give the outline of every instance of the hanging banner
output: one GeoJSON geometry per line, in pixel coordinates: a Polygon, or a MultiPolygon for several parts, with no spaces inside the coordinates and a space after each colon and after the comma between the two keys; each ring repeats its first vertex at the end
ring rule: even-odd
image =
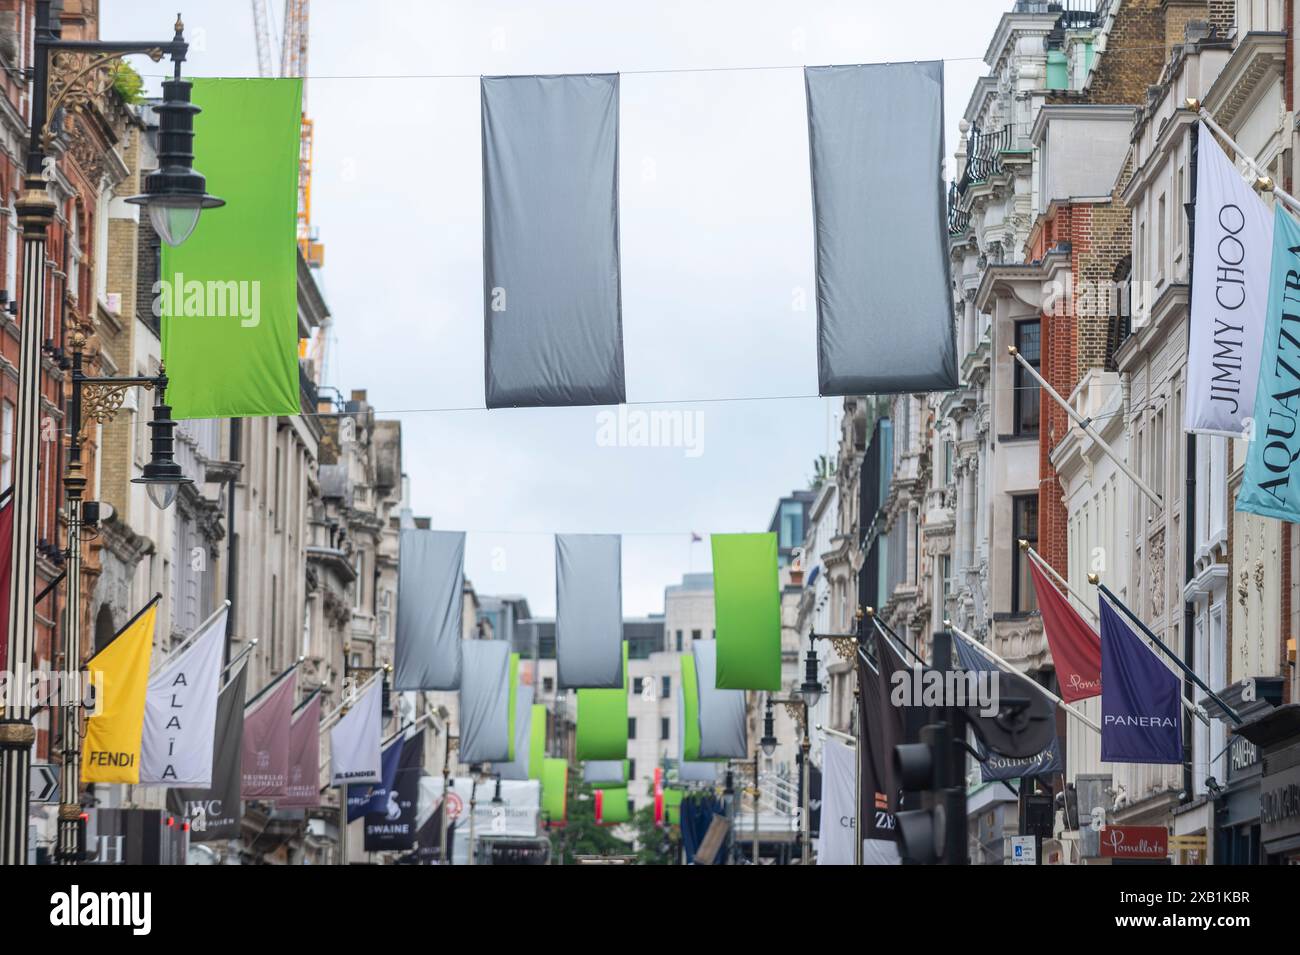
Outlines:
{"type": "Polygon", "coordinates": [[[301,78],[247,79],[193,79],[192,101],[203,110],[194,117],[195,167],[206,175],[208,192],[225,200],[227,207],[202,213],[192,235],[181,246],[162,245],[161,277],[154,287],[156,312],[161,316],[163,357],[169,379],[165,397],[177,419],[300,414],[301,406],[298,355],[298,272],[297,225],[302,89],[301,78]]]}
{"type": "Polygon", "coordinates": [[[215,726],[215,744],[211,786],[205,789],[175,788],[167,790],[167,808],[190,822],[190,839],[195,842],[228,840],[239,837],[242,814],[241,788],[242,743],[246,686],[248,666],[244,663],[219,695],[215,726]]]}
{"type": "Polygon", "coordinates": [[[626,787],[629,767],[627,760],[595,760],[585,762],[583,768],[583,782],[590,785],[604,785],[614,787],[626,787]]]}
{"type": "Polygon", "coordinates": [[[1183,759],[1181,716],[1181,682],[1178,676],[1156,658],[1106,600],[1100,600],[1102,659],[1102,722],[1101,761],[1106,762],[1181,764],[1183,759]]]}
{"type": "Polygon", "coordinates": [[[529,779],[540,780],[543,761],[545,757],[547,734],[547,711],[544,704],[535,704],[531,707],[530,736],[529,779]]]}
{"type": "Polygon", "coordinates": [[[393,688],[397,690],[454,690],[459,688],[464,617],[464,559],[465,533],[403,528],[400,532],[399,557],[399,576],[393,688]]]}
{"type": "Polygon", "coordinates": [[[619,78],[615,73],[582,75],[485,77],[480,81],[483,174],[485,375],[487,408],[622,404],[625,400],[620,278],[618,184],[619,78]]]}
{"type": "Polygon", "coordinates": [[[819,394],[846,395],[951,390],[958,382],[949,265],[946,194],[943,179],[943,63],[929,62],[805,68],[817,276],[819,394]]]}
{"type": "Polygon", "coordinates": [[[543,762],[541,782],[542,799],[541,808],[547,826],[563,826],[566,820],[567,802],[567,761],[562,758],[545,758],[543,762]]]}
{"type": "MultiPolygon", "coordinates": [[[[879,761],[873,764],[879,773],[877,784],[886,796],[883,807],[891,819],[898,812],[900,804],[901,785],[893,756],[897,746],[905,741],[903,710],[891,703],[896,674],[911,671],[890,641],[877,631],[874,642],[876,653],[876,666],[874,702],[875,720],[867,722],[870,728],[874,721],[879,727],[878,736],[873,728],[871,744],[873,754],[879,753],[879,761]]],[[[876,838],[885,839],[890,837],[877,825],[876,838]]],[[[877,809],[881,809],[881,802],[877,800],[877,809]]]]}
{"type": "Polygon", "coordinates": [[[146,696],[139,783],[149,785],[178,786],[205,788],[211,786],[217,709],[228,611],[228,603],[208,621],[203,631],[178,656],[150,678],[146,696]]]}
{"type": "Polygon", "coordinates": [[[664,809],[664,824],[670,826],[679,826],[681,822],[681,806],[684,793],[679,789],[670,788],[665,790],[663,795],[664,809]]]}
{"type": "Polygon", "coordinates": [[[381,781],[381,766],[382,688],[380,679],[372,679],[368,688],[363,691],[347,712],[330,730],[331,768],[331,786],[341,786],[346,784],[381,781]]]}
{"type": "Polygon", "coordinates": [[[680,728],[678,736],[678,772],[677,779],[679,783],[697,783],[715,784],[720,776],[721,762],[699,760],[700,739],[698,691],[696,683],[694,657],[692,653],[680,654],[681,677],[678,698],[678,724],[680,728]]]}
{"type": "MultiPolygon", "coordinates": [[[[889,694],[882,694],[882,682],[877,670],[866,661],[862,652],[857,652],[856,657],[859,692],[858,696],[859,724],[865,730],[859,734],[861,769],[859,781],[863,808],[863,839],[894,842],[897,838],[896,822],[888,795],[888,780],[892,778],[893,746],[904,739],[901,708],[891,705],[889,694]]],[[[812,830],[817,832],[817,824],[809,824],[812,830]]],[[[810,785],[815,793],[818,787],[810,785]]]]}
{"type": "Polygon", "coordinates": [[[1101,642],[1097,634],[1079,614],[1056,586],[1031,558],[1029,567],[1045,635],[1051,652],[1060,689],[1059,695],[1067,704],[1101,694],[1101,642]]]}
{"type": "Polygon", "coordinates": [[[1300,391],[1300,227],[1278,202],[1274,230],[1274,242],[1260,370],[1244,472],[1236,500],[1236,509],[1289,522],[1300,522],[1300,482],[1291,482],[1296,460],[1300,457],[1300,434],[1296,433],[1300,391]]]}
{"type": "Polygon", "coordinates": [[[562,688],[622,688],[622,666],[621,538],[617,535],[577,534],[557,534],[555,538],[556,584],[557,597],[555,635],[558,686],[562,688]]]}
{"type": "Polygon", "coordinates": [[[698,695],[700,744],[699,755],[701,759],[743,758],[748,756],[746,730],[746,707],[744,690],[716,689],[717,642],[710,640],[695,641],[693,649],[698,695]]]}
{"type": "MultiPolygon", "coordinates": [[[[975,732],[974,744],[981,771],[982,782],[986,782],[1053,775],[1064,771],[1057,735],[1052,734],[1050,744],[1036,754],[1028,757],[1007,756],[990,749],[975,732]]],[[[964,639],[957,637],[952,644],[963,671],[995,673],[1001,692],[1012,693],[1021,691],[1016,687],[1027,679],[1024,675],[1012,672],[996,663],[973,647],[964,639]]],[[[1025,688],[1024,693],[1036,692],[1025,688]]]]}
{"type": "Polygon", "coordinates": [[[1203,122],[1197,125],[1196,192],[1185,409],[1185,430],[1221,434],[1240,438],[1255,409],[1270,283],[1274,222],[1273,213],[1245,180],[1203,122]]]}
{"type": "MultiPolygon", "coordinates": [[[[621,760],[626,757],[628,745],[628,690],[621,687],[613,689],[579,689],[577,695],[576,757],[579,760],[621,760]]],[[[623,660],[624,679],[621,683],[626,684],[627,645],[623,642],[621,652],[623,660]]]]}
{"type": "Polygon", "coordinates": [[[465,764],[509,762],[511,749],[509,705],[511,694],[509,681],[510,665],[510,645],[502,640],[468,640],[464,642],[460,695],[460,736],[458,762],[465,764]]]}
{"type": "Polygon", "coordinates": [[[423,773],[424,736],[422,730],[405,740],[399,740],[399,759],[393,781],[385,794],[381,809],[366,816],[363,839],[365,852],[407,850],[414,846],[420,793],[420,783],[423,773]]]}
{"type": "Polygon", "coordinates": [[[151,652],[159,597],[155,596],[106,646],[88,661],[86,667],[94,693],[94,704],[86,724],[82,750],[81,779],[83,783],[137,783],[139,779],[142,736],[151,652]]]}
{"type": "Polygon", "coordinates": [[[627,787],[598,789],[594,792],[597,798],[597,810],[596,821],[598,825],[615,825],[627,822],[631,816],[631,805],[627,787]]]}
{"type": "Polygon", "coordinates": [[[312,808],[320,806],[320,725],[322,697],[317,691],[297,711],[290,726],[289,743],[289,769],[286,796],[277,801],[277,809],[312,808]]]}
{"type": "Polygon", "coordinates": [[[856,805],[854,796],[856,755],[853,749],[835,739],[826,739],[822,748],[821,822],[816,861],[816,865],[855,865],[856,805]]]}
{"type": "Polygon", "coordinates": [[[716,628],[717,689],[777,691],[781,689],[781,626],[777,536],[773,533],[711,535],[716,628]]]}
{"type": "Polygon", "coordinates": [[[394,785],[401,757],[403,740],[400,734],[381,749],[380,759],[380,780],[372,784],[356,784],[347,786],[347,818],[349,822],[373,814],[382,814],[387,804],[388,796],[394,785]]]}
{"type": "Polygon", "coordinates": [[[532,722],[534,707],[534,686],[518,686],[516,690],[514,732],[514,758],[508,762],[493,767],[503,780],[525,780],[531,778],[532,744],[532,722]]]}
{"type": "Polygon", "coordinates": [[[276,799],[285,797],[287,790],[290,732],[296,689],[296,671],[292,671],[272,689],[265,690],[260,698],[250,704],[244,720],[241,795],[246,799],[276,799]]]}

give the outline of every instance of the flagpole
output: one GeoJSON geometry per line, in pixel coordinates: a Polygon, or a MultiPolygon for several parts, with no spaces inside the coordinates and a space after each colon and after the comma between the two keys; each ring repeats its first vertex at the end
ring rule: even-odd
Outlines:
{"type": "Polygon", "coordinates": [[[251,653],[259,641],[255,638],[240,651],[222,670],[222,675],[225,676],[234,666],[251,653]]]}
{"type": "MultiPolygon", "coordinates": [[[[321,730],[327,729],[340,719],[346,712],[346,708],[350,705],[349,701],[344,701],[321,720],[321,730]]],[[[378,669],[356,690],[356,697],[367,691],[378,675],[385,671],[378,669]]]]}
{"type": "Polygon", "coordinates": [[[305,656],[300,656],[293,664],[280,673],[258,692],[251,700],[247,701],[244,708],[246,710],[257,702],[284,679],[294,672],[301,663],[305,661],[305,656]]]}
{"type": "Polygon", "coordinates": [[[1020,353],[1016,346],[1008,345],[1008,352],[1066,412],[1069,417],[1109,456],[1119,469],[1124,472],[1143,494],[1159,507],[1164,507],[1161,497],[1145,483],[1099,434],[1093,427],[1090,418],[1086,418],[1079,414],[1070,403],[1058,393],[1020,353]]]}
{"type": "Polygon", "coordinates": [[[944,620],[945,627],[989,658],[1016,675],[1021,677],[1030,685],[1055,704],[1061,707],[1070,715],[1097,733],[1101,733],[1100,726],[1047,688],[1033,680],[1010,664],[991,649],[977,641],[971,636],[953,625],[950,620],[944,620]]]}
{"type": "Polygon", "coordinates": [[[1241,725],[1243,721],[1239,714],[1233,709],[1214,691],[1180,658],[1175,654],[1105,585],[1101,583],[1098,575],[1089,573],[1089,581],[1134,623],[1138,626],[1149,639],[1167,656],[1171,659],[1190,680],[1203,690],[1212,701],[1231,717],[1236,724],[1241,725]]]}
{"type": "Polygon", "coordinates": [[[1242,148],[1213,118],[1209,111],[1203,107],[1198,99],[1188,98],[1185,102],[1186,108],[1195,110],[1200,119],[1220,138],[1225,141],[1246,164],[1257,178],[1254,186],[1261,191],[1271,192],[1294,211],[1300,212],[1300,201],[1276,185],[1273,180],[1251,155],[1242,148]]]}
{"type": "Polygon", "coordinates": [[[1065,579],[1033,548],[1029,544],[1027,540],[1021,539],[1017,543],[1039,567],[1047,573],[1066,590],[1068,594],[1081,604],[1094,620],[1100,622],[1097,612],[1093,611],[1083,596],[1073,589],[1065,579]]]}

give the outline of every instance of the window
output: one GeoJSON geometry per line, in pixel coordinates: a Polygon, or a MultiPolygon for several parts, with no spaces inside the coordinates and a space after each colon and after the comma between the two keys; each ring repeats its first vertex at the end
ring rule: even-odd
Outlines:
{"type": "MultiPolygon", "coordinates": [[[[1041,392],[1037,380],[1016,360],[1014,366],[1014,434],[1018,436],[1037,436],[1039,429],[1041,392]]],[[[1041,322],[1037,319],[1015,323],[1015,345],[1022,356],[1036,371],[1040,366],[1040,352],[1041,322]]]]}
{"type": "Polygon", "coordinates": [[[643,678],[639,677],[634,677],[632,683],[632,691],[634,695],[639,696],[643,693],[643,678]]]}
{"type": "Polygon", "coordinates": [[[683,630],[678,629],[675,636],[676,652],[681,653],[683,649],[683,630]]]}
{"type": "Polygon", "coordinates": [[[363,580],[364,556],[362,552],[358,552],[355,557],[354,564],[354,570],[356,577],[354,584],[354,609],[359,610],[363,607],[363,580]]]}
{"type": "Polygon", "coordinates": [[[1155,271],[1158,283],[1163,281],[1166,262],[1166,196],[1162,193],[1158,199],[1157,208],[1156,235],[1157,245],[1155,271]]]}
{"type": "Polygon", "coordinates": [[[660,738],[661,741],[666,741],[670,739],[670,720],[666,717],[661,717],[660,738]]]}
{"type": "Polygon", "coordinates": [[[785,501],[780,505],[778,546],[782,550],[788,550],[801,544],[804,536],[803,523],[803,503],[796,501],[785,501]]]}
{"type": "Polygon", "coordinates": [[[698,641],[702,638],[702,631],[698,629],[691,630],[691,639],[693,642],[698,641]]]}
{"type": "Polygon", "coordinates": [[[1176,254],[1181,253],[1183,246],[1183,235],[1185,212],[1183,208],[1184,198],[1184,170],[1181,165],[1176,172],[1175,206],[1173,211],[1172,226],[1174,237],[1174,246],[1176,254]]]}
{"type": "Polygon", "coordinates": [[[71,204],[70,220],[68,225],[67,272],[66,283],[67,291],[74,301],[80,298],[80,265],[82,256],[80,213],[76,201],[71,204]]]}
{"type": "Polygon", "coordinates": [[[554,689],[554,677],[543,677],[543,691],[546,693],[551,693],[554,689]]]}
{"type": "Polygon", "coordinates": [[[661,677],[661,699],[671,699],[671,678],[668,674],[661,677]]]}
{"type": "Polygon", "coordinates": [[[18,259],[20,236],[20,231],[15,208],[16,194],[11,199],[7,210],[5,246],[5,262],[4,285],[9,301],[15,301],[17,294],[18,268],[18,259]]]}
{"type": "Polygon", "coordinates": [[[629,740],[636,738],[636,717],[628,717],[628,736],[629,740]]]}
{"type": "Polygon", "coordinates": [[[12,403],[6,400],[0,405],[0,492],[12,486],[12,463],[14,432],[14,419],[15,409],[12,403]]]}
{"type": "Polygon", "coordinates": [[[1037,608],[1036,598],[1029,575],[1030,559],[1018,544],[1019,539],[1027,540],[1032,548],[1037,544],[1038,495],[1021,495],[1012,498],[1013,522],[1011,548],[1013,564],[1011,607],[1012,613],[1029,613],[1037,608]]]}
{"type": "Polygon", "coordinates": [[[635,760],[628,759],[628,778],[629,782],[636,777],[636,765],[635,760]]]}

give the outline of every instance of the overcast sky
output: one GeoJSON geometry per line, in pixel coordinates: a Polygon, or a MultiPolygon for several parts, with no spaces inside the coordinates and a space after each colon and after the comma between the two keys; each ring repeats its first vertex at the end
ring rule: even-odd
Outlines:
{"type": "MultiPolygon", "coordinates": [[[[814,397],[651,405],[642,402],[753,396],[817,395],[812,222],[803,82],[798,68],[720,72],[636,72],[945,59],[947,154],[999,17],[1011,0],[942,0],[925,4],[744,0],[698,2],[314,0],[311,11],[307,112],[315,123],[313,218],[327,253],[320,280],[335,321],[325,382],[344,392],[365,388],[373,406],[402,421],[404,468],[410,478],[412,507],[439,529],[469,531],[465,570],[480,594],[523,593],[536,615],[554,614],[553,531],[623,533],[624,610],[630,616],[662,611],[664,586],[710,566],[708,532],[766,530],[779,496],[806,485],[816,456],[833,450],[836,402],[814,397]],[[481,185],[478,74],[621,72],[621,223],[625,361],[630,412],[671,411],[694,430],[686,447],[608,446],[596,409],[417,411],[483,406],[481,185]]],[[[193,77],[258,75],[251,6],[242,0],[182,0],[193,77]]],[[[169,38],[176,0],[109,0],[102,4],[104,39],[169,38]]],[[[155,89],[158,65],[137,61],[155,89]]],[[[284,4],[272,0],[275,37],[284,4]]]]}

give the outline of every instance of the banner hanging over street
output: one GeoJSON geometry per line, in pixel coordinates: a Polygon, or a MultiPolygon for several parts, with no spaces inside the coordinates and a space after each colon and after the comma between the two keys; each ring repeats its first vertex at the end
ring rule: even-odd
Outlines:
{"type": "Polygon", "coordinates": [[[618,161],[619,119],[619,78],[617,74],[484,77],[481,81],[485,362],[487,408],[619,404],[625,401],[619,238],[618,161]]]}
{"type": "Polygon", "coordinates": [[[562,688],[619,688],[623,687],[621,646],[622,638],[621,539],[618,535],[577,534],[556,534],[555,539],[556,615],[555,632],[558,686],[562,688]]]}
{"type": "MultiPolygon", "coordinates": [[[[621,686],[613,689],[579,689],[577,696],[576,758],[580,760],[621,760],[626,757],[628,744],[628,690],[621,686]]],[[[627,645],[623,642],[621,652],[625,684],[626,676],[627,645]]]]}
{"type": "Polygon", "coordinates": [[[400,531],[398,596],[393,689],[398,690],[456,690],[460,686],[463,618],[465,533],[406,528],[400,531]]]}
{"type": "Polygon", "coordinates": [[[300,414],[301,406],[298,355],[298,251],[296,242],[302,93],[301,78],[226,79],[198,78],[193,81],[193,102],[203,110],[194,117],[195,165],[205,173],[209,191],[226,199],[226,209],[201,217],[192,235],[180,246],[163,245],[160,279],[155,290],[162,331],[163,357],[169,381],[165,396],[177,419],[300,414]]]}
{"type": "Polygon", "coordinates": [[[711,535],[717,654],[717,689],[777,691],[781,689],[781,627],[777,536],[773,533],[711,535]]]}
{"type": "Polygon", "coordinates": [[[814,217],[817,283],[819,394],[847,395],[950,390],[958,382],[947,234],[947,211],[943,178],[943,65],[941,61],[805,68],[814,217]]]}
{"type": "Polygon", "coordinates": [[[698,696],[699,728],[699,759],[743,758],[749,755],[747,745],[745,692],[741,690],[718,689],[716,685],[717,641],[701,640],[695,642],[693,649],[698,696]]]}
{"type": "Polygon", "coordinates": [[[460,694],[460,735],[458,763],[509,762],[512,745],[510,723],[510,652],[508,642],[497,640],[466,640],[463,647],[463,661],[460,694]]]}

